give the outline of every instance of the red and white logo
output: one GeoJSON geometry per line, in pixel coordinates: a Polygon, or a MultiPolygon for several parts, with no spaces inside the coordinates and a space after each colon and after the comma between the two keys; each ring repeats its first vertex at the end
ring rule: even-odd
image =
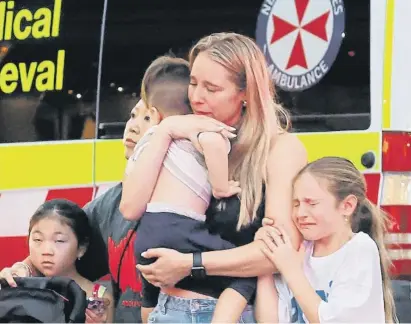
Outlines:
{"type": "Polygon", "coordinates": [[[261,8],[257,23],[256,36],[257,42],[264,52],[269,65],[270,72],[276,85],[286,91],[301,91],[311,87],[320,81],[330,69],[339,51],[344,34],[345,18],[343,0],[265,0],[261,8]]]}

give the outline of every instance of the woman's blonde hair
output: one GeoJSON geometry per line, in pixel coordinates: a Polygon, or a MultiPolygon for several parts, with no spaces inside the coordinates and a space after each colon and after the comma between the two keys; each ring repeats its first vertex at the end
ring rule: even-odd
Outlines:
{"type": "Polygon", "coordinates": [[[389,271],[391,263],[386,246],[384,242],[384,237],[391,218],[366,197],[366,182],[364,177],[350,160],[338,157],[324,157],[308,164],[296,175],[295,181],[304,173],[308,173],[318,179],[322,179],[326,181],[328,190],[334,196],[338,203],[342,202],[347,196],[352,195],[356,197],[358,202],[355,211],[350,217],[352,229],[355,233],[361,231],[369,235],[375,242],[378,248],[380,257],[384,299],[385,316],[388,323],[396,322],[395,307],[393,296],[389,271]]]}
{"type": "Polygon", "coordinates": [[[236,140],[232,148],[229,159],[229,170],[230,178],[239,181],[242,189],[240,199],[241,203],[239,219],[237,229],[255,219],[258,208],[262,200],[262,189],[267,180],[267,162],[273,138],[278,133],[287,131],[291,123],[287,112],[281,105],[275,102],[275,93],[273,83],[270,77],[265,58],[261,50],[251,38],[235,33],[217,33],[203,38],[196,43],[190,51],[189,60],[191,68],[199,53],[204,52],[215,62],[225,67],[231,74],[233,79],[239,90],[245,92],[246,105],[238,131],[236,140]]]}

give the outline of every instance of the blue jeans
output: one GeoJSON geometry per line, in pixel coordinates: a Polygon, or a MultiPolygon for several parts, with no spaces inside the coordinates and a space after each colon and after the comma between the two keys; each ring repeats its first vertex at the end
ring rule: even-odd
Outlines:
{"type": "MultiPolygon", "coordinates": [[[[189,299],[171,296],[161,293],[160,294],[157,305],[148,317],[148,323],[211,323],[214,311],[217,303],[217,299],[189,299]]],[[[239,323],[254,323],[256,322],[253,315],[253,310],[251,305],[247,305],[242,314],[239,320],[239,323]]]]}

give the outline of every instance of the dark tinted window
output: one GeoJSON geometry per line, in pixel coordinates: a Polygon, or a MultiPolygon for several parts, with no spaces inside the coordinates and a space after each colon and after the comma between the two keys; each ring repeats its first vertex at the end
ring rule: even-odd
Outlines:
{"type": "Polygon", "coordinates": [[[99,113],[99,122],[104,123],[104,127],[108,131],[101,131],[102,136],[108,133],[119,137],[123,136],[120,128],[112,127],[106,128],[107,124],[127,121],[131,109],[136,103],[140,88],[140,82],[147,67],[156,57],[169,53],[186,58],[191,45],[200,38],[213,32],[228,31],[234,31],[253,36],[255,31],[255,23],[260,4],[256,4],[252,1],[239,3],[231,0],[189,1],[174,0],[170,1],[158,0],[132,1],[109,1],[106,31],[104,42],[101,101],[99,113]]]}
{"type": "MultiPolygon", "coordinates": [[[[185,1],[166,1],[160,0],[130,1],[109,2],[104,51],[102,82],[102,104],[100,108],[100,121],[105,123],[125,121],[131,108],[136,103],[133,95],[138,94],[141,79],[146,68],[155,57],[170,52],[185,57],[191,45],[202,36],[215,32],[226,31],[235,31],[255,38],[257,18],[262,7],[263,1],[239,2],[235,0],[185,1]]],[[[367,129],[370,123],[370,41],[370,24],[369,1],[346,0],[329,3],[344,3],[345,19],[345,35],[338,54],[325,77],[317,84],[310,88],[301,92],[293,92],[278,90],[279,98],[292,113],[295,131],[329,131],[355,129],[367,129]]],[[[316,4],[311,0],[309,6],[316,4]]],[[[294,10],[292,0],[290,8],[294,10]]]]}
{"type": "MultiPolygon", "coordinates": [[[[6,11],[14,13],[14,19],[37,12],[40,22],[23,24],[22,31],[12,32],[3,27],[0,44],[0,64],[2,80],[0,84],[0,143],[89,138],[94,137],[94,124],[96,116],[96,95],[101,23],[103,10],[103,0],[83,1],[75,0],[41,0],[15,3],[11,1],[1,1],[0,13],[6,11]],[[61,16],[58,22],[58,5],[61,1],[61,16]],[[24,26],[33,26],[24,36],[24,26]],[[31,77],[34,83],[30,88],[31,77]]],[[[127,120],[130,110],[136,102],[143,73],[153,59],[168,52],[185,57],[191,45],[202,36],[218,31],[235,31],[255,38],[257,19],[264,1],[251,1],[243,3],[233,0],[212,0],[205,2],[167,1],[157,0],[131,1],[120,0],[108,2],[106,29],[104,37],[100,104],[97,117],[99,124],[116,123],[112,129],[121,137],[123,123],[127,120]]],[[[279,91],[279,99],[292,111],[295,131],[325,131],[355,129],[366,129],[370,122],[370,61],[369,40],[370,26],[369,1],[345,0],[345,36],[336,59],[326,76],[317,84],[302,92],[279,91]]],[[[10,22],[6,20],[4,26],[11,26],[10,22]]]]}
{"type": "Polygon", "coordinates": [[[74,0],[26,0],[22,1],[0,1],[0,143],[80,139],[93,137],[95,132],[94,126],[98,59],[103,0],[84,1],[74,0]]]}

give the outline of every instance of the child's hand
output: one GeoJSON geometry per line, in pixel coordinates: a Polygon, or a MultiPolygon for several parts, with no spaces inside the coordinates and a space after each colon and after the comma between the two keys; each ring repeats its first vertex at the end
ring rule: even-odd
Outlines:
{"type": "Polygon", "coordinates": [[[107,322],[108,315],[107,312],[108,307],[110,304],[110,300],[106,298],[101,298],[93,297],[88,299],[88,305],[86,311],[86,323],[103,323],[107,322]]]}
{"type": "Polygon", "coordinates": [[[100,311],[98,310],[86,309],[86,323],[106,323],[107,321],[107,312],[106,310],[100,311]]]}
{"type": "Polygon", "coordinates": [[[271,241],[270,231],[276,231],[278,235],[282,235],[281,234],[276,228],[269,225],[267,225],[259,228],[254,237],[254,241],[258,240],[262,240],[264,241],[269,240],[271,241]]]}
{"type": "Polygon", "coordinates": [[[276,228],[268,227],[267,231],[265,234],[267,238],[263,239],[265,245],[262,249],[262,251],[271,262],[276,266],[280,273],[286,277],[294,271],[302,270],[305,253],[305,247],[303,242],[297,252],[293,247],[291,241],[288,235],[284,229],[280,227],[276,228]]]}
{"type": "Polygon", "coordinates": [[[17,287],[17,285],[14,279],[14,277],[31,277],[32,275],[31,271],[29,266],[25,265],[26,264],[22,262],[18,262],[13,265],[13,266],[9,268],[5,268],[0,271],[0,279],[5,279],[11,288],[12,287],[17,287]]]}
{"type": "Polygon", "coordinates": [[[218,191],[213,189],[212,194],[213,192],[213,195],[216,199],[227,198],[237,194],[241,193],[241,190],[240,185],[238,181],[231,180],[229,183],[228,187],[226,191],[222,191],[220,190],[218,191]]]}

